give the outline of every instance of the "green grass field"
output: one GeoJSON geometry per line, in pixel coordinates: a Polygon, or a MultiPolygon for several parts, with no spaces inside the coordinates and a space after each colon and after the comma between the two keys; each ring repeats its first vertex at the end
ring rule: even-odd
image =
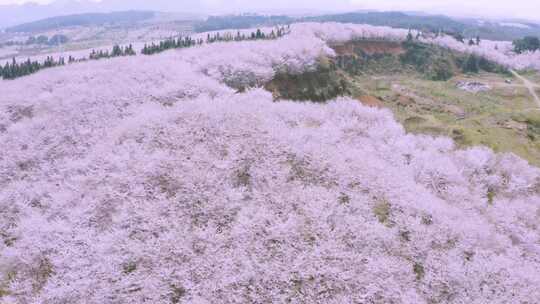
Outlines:
{"type": "MultiPolygon", "coordinates": [[[[428,81],[419,75],[367,76],[354,77],[351,82],[355,86],[355,90],[380,99],[386,107],[392,110],[396,118],[405,126],[406,130],[413,133],[440,135],[452,137],[461,148],[478,145],[485,145],[497,152],[512,152],[540,167],[540,111],[527,90],[519,81],[508,76],[497,74],[483,73],[472,76],[460,75],[445,82],[428,81]],[[482,82],[490,85],[492,89],[486,92],[472,93],[457,88],[456,83],[461,80],[482,82]],[[504,80],[511,80],[510,84],[504,80]]],[[[529,73],[525,75],[532,81],[540,79],[540,75],[529,73]]]]}

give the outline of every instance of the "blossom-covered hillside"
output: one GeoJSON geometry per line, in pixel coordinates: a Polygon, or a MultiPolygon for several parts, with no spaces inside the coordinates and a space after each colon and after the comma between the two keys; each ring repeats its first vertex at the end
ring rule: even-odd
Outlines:
{"type": "MultiPolygon", "coordinates": [[[[320,41],[329,42],[343,42],[356,39],[380,39],[396,41],[405,41],[409,32],[405,29],[399,29],[381,26],[374,26],[366,24],[352,24],[328,22],[329,23],[299,23],[291,25],[290,36],[288,41],[304,45],[316,42],[312,47],[316,48],[320,41]]],[[[434,44],[461,52],[468,53],[473,53],[508,67],[518,69],[533,69],[540,70],[540,51],[517,54],[513,51],[511,41],[497,41],[483,40],[477,46],[458,41],[454,37],[447,35],[435,37],[421,33],[419,37],[421,41],[434,44]]],[[[29,58],[33,60],[44,61],[48,56],[65,58],[72,57],[77,60],[87,58],[91,50],[77,50],[75,51],[64,51],[60,53],[36,55],[29,58]]],[[[241,33],[248,36],[255,29],[232,31],[228,30],[200,33],[192,36],[193,40],[205,39],[210,35],[220,34],[234,36],[241,33]]],[[[132,46],[140,51],[145,43],[141,42],[134,42],[132,46]]],[[[5,57],[0,63],[4,64],[10,62],[13,58],[5,57]]],[[[262,28],[261,30],[268,34],[276,28],[262,28]]],[[[17,57],[17,61],[26,61],[28,57],[17,57]]],[[[110,50],[114,45],[102,47],[103,50],[110,50]]],[[[418,32],[412,31],[413,37],[417,36],[418,32]]],[[[287,46],[293,46],[290,42],[287,46]]]]}
{"type": "Polygon", "coordinates": [[[140,56],[82,63],[52,69],[12,81],[0,82],[0,303],[440,303],[535,303],[540,297],[540,183],[540,171],[512,155],[498,155],[483,147],[459,151],[449,139],[406,134],[388,111],[365,107],[355,100],[342,98],[322,104],[274,101],[270,93],[258,88],[280,71],[298,73],[313,69],[321,55],[333,56],[322,35],[330,35],[333,26],[315,25],[303,29],[315,35],[290,35],[275,41],[219,43],[146,57],[140,56]],[[238,94],[236,86],[253,87],[238,94]]]}

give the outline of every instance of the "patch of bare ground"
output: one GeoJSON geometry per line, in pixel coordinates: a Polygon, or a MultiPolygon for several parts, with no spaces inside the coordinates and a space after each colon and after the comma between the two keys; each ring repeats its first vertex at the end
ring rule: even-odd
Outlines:
{"type": "Polygon", "coordinates": [[[380,108],[384,107],[384,106],[383,102],[379,99],[373,96],[369,95],[362,95],[355,98],[358,100],[364,105],[371,107],[380,108]]]}

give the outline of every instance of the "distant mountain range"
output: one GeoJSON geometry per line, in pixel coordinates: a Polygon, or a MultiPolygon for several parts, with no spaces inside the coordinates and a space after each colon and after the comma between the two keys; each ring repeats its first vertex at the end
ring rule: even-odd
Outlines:
{"type": "Polygon", "coordinates": [[[157,14],[155,12],[147,11],[121,11],[123,12],[103,13],[92,13],[78,14],[54,17],[39,20],[10,27],[5,30],[8,32],[28,32],[54,30],[54,29],[73,26],[97,26],[105,24],[131,24],[151,19],[157,14]]]}
{"type": "Polygon", "coordinates": [[[486,20],[475,18],[455,18],[442,15],[431,15],[423,13],[411,12],[353,12],[349,13],[314,16],[302,19],[303,21],[326,22],[334,22],[364,24],[368,24],[380,26],[388,26],[396,28],[407,28],[435,32],[440,30],[449,33],[461,34],[466,37],[474,37],[479,36],[483,39],[496,40],[512,40],[526,36],[540,36],[540,24],[528,21],[520,20],[486,20]]]}
{"type": "Polygon", "coordinates": [[[499,40],[512,40],[526,36],[540,36],[540,24],[521,20],[485,20],[477,18],[457,18],[440,15],[432,15],[420,12],[383,12],[366,10],[344,13],[326,13],[322,11],[312,11],[308,13],[304,10],[292,9],[288,11],[274,10],[272,14],[268,11],[264,14],[223,15],[211,17],[204,21],[201,12],[210,12],[209,1],[186,0],[177,2],[170,0],[103,0],[98,2],[90,0],[58,0],[48,5],[31,4],[0,6],[0,27],[9,32],[25,32],[42,31],[69,26],[89,26],[107,23],[130,23],[148,20],[154,17],[161,20],[165,14],[169,20],[201,19],[196,23],[195,28],[198,32],[212,30],[246,28],[258,26],[310,21],[317,22],[337,22],[388,26],[398,28],[408,28],[436,32],[440,30],[450,33],[460,34],[466,37],[475,37],[479,35],[482,39],[499,40]],[[155,13],[159,11],[166,12],[184,12],[171,14],[155,13]]]}
{"type": "Polygon", "coordinates": [[[107,13],[112,12],[133,10],[146,11],[181,12],[191,16],[199,16],[208,10],[199,1],[191,0],[182,1],[158,0],[146,1],[148,0],[105,0],[97,2],[90,0],[58,0],[48,4],[44,4],[28,3],[20,5],[0,5],[0,28],[5,28],[52,17],[78,14],[93,13],[107,13]]]}
{"type": "Polygon", "coordinates": [[[476,19],[460,19],[439,15],[432,15],[413,13],[362,11],[358,12],[301,17],[294,17],[282,15],[233,15],[213,16],[195,25],[195,31],[200,32],[227,29],[234,29],[251,28],[259,26],[272,26],[278,24],[285,24],[297,22],[334,22],[360,24],[369,24],[379,26],[387,26],[397,28],[414,29],[423,31],[436,32],[440,31],[457,36],[461,35],[465,38],[475,38],[480,35],[481,39],[498,40],[513,40],[527,36],[540,36],[540,24],[517,20],[503,21],[488,21],[476,19]]]}

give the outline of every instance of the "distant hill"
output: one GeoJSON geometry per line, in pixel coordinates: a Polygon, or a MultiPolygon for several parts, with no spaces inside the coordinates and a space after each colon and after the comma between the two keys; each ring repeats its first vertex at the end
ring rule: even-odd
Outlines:
{"type": "Polygon", "coordinates": [[[213,16],[196,24],[195,31],[200,32],[217,30],[251,28],[261,26],[270,26],[278,24],[287,24],[297,22],[332,22],[362,24],[367,24],[379,26],[387,26],[395,28],[407,28],[433,32],[443,31],[452,34],[460,34],[467,38],[479,36],[483,39],[496,40],[513,40],[529,36],[540,36],[540,24],[524,21],[500,21],[472,19],[461,19],[440,15],[432,15],[421,13],[358,11],[356,12],[303,17],[294,17],[282,15],[235,15],[213,16]]]}
{"type": "Polygon", "coordinates": [[[122,11],[124,12],[101,13],[91,13],[70,15],[48,18],[11,27],[6,29],[7,32],[27,32],[44,31],[62,27],[77,26],[90,26],[101,25],[111,23],[134,23],[150,19],[154,17],[156,13],[149,11],[122,11]]]}
{"type": "Polygon", "coordinates": [[[430,16],[410,15],[400,12],[381,12],[363,11],[349,13],[313,16],[305,17],[292,17],[283,15],[279,16],[273,15],[236,15],[214,16],[210,17],[205,21],[198,23],[195,27],[197,32],[228,29],[238,29],[279,24],[286,24],[296,22],[336,22],[345,23],[368,24],[382,26],[388,26],[398,28],[410,28],[434,31],[441,29],[453,32],[463,32],[467,26],[463,23],[445,16],[430,16]]]}
{"type": "Polygon", "coordinates": [[[226,29],[244,29],[259,26],[272,26],[280,24],[288,24],[293,22],[297,19],[282,15],[278,16],[252,15],[235,15],[215,16],[211,16],[206,20],[195,25],[195,31],[200,32],[212,31],[226,29]]]}
{"type": "Polygon", "coordinates": [[[463,33],[466,36],[473,36],[477,34],[485,39],[498,40],[511,40],[520,39],[526,36],[535,36],[540,37],[540,26],[539,24],[526,21],[486,21],[471,19],[465,19],[461,21],[467,25],[463,33]]]}
{"type": "Polygon", "coordinates": [[[174,1],[168,0],[103,0],[99,1],[91,0],[55,0],[42,4],[28,2],[21,4],[0,5],[0,29],[15,26],[24,23],[32,22],[48,18],[64,15],[82,14],[91,13],[104,13],[128,11],[152,11],[190,14],[199,16],[206,15],[207,10],[201,1],[193,0],[174,1]]]}
{"type": "MultiPolygon", "coordinates": [[[[240,29],[264,26],[272,26],[278,24],[288,24],[296,22],[332,22],[364,24],[397,28],[408,28],[434,32],[443,31],[450,34],[458,34],[467,38],[479,36],[483,39],[496,40],[513,40],[529,36],[540,36],[540,24],[521,20],[485,20],[469,18],[455,18],[442,15],[432,15],[414,12],[389,12],[367,11],[356,11],[356,12],[310,16],[271,15],[249,14],[212,16],[195,24],[195,31],[200,32],[229,29],[240,29]]],[[[91,13],[77,14],[52,17],[18,25],[7,28],[6,32],[28,32],[41,31],[70,26],[85,26],[100,25],[110,23],[133,23],[157,17],[163,18],[153,11],[141,9],[142,10],[122,11],[110,13],[105,13],[98,11],[91,13]]],[[[183,19],[187,18],[193,20],[200,19],[200,16],[185,14],[179,17],[178,14],[170,14],[169,19],[183,19]]],[[[2,21],[2,16],[6,14],[0,5],[0,25],[2,21]]],[[[113,2],[103,1],[98,3],[102,5],[113,2]]],[[[106,6],[94,8],[102,10],[106,6]]],[[[164,0],[155,0],[157,4],[164,0]]]]}
{"type": "Polygon", "coordinates": [[[540,36],[540,25],[535,23],[525,22],[507,22],[487,21],[475,19],[461,19],[453,18],[441,15],[432,15],[416,13],[390,12],[350,12],[352,13],[334,14],[317,16],[302,18],[301,21],[325,22],[334,22],[377,25],[378,26],[388,26],[396,28],[408,28],[436,32],[440,30],[451,33],[458,33],[468,37],[474,37],[478,35],[484,39],[497,40],[512,40],[529,36],[540,36]]]}
{"type": "Polygon", "coordinates": [[[353,12],[349,13],[328,15],[309,17],[302,19],[306,21],[327,22],[331,21],[336,22],[347,23],[368,24],[382,26],[387,26],[399,28],[410,28],[434,31],[441,29],[445,29],[450,31],[461,32],[465,29],[466,25],[449,17],[438,15],[411,15],[400,12],[353,12]]]}

